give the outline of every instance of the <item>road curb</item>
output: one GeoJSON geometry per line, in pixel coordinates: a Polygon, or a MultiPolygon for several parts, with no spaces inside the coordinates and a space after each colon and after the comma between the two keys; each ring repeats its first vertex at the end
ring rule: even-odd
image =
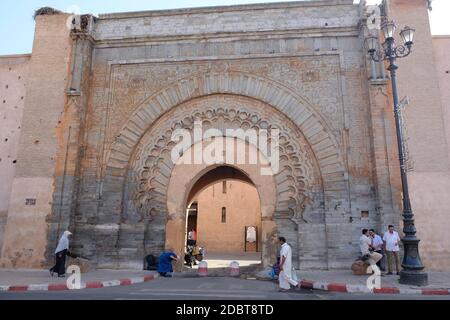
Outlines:
{"type": "Polygon", "coordinates": [[[131,285],[139,283],[147,282],[158,278],[159,274],[154,274],[143,276],[117,280],[97,281],[90,281],[85,283],[81,283],[80,289],[71,289],[65,284],[41,284],[19,285],[0,285],[0,292],[8,291],[9,292],[15,292],[38,291],[57,291],[72,290],[91,289],[95,289],[108,287],[123,286],[131,285]]]}
{"type": "MultiPolygon", "coordinates": [[[[384,288],[370,290],[367,286],[350,284],[334,283],[327,283],[302,279],[299,283],[299,287],[303,289],[327,291],[331,292],[350,293],[394,294],[413,295],[424,295],[428,296],[437,295],[450,295],[450,289],[433,289],[429,288],[419,289],[403,289],[395,287],[382,287],[384,288]]],[[[150,281],[158,278],[159,274],[153,274],[144,276],[127,278],[118,280],[96,281],[90,281],[82,284],[79,290],[84,289],[94,289],[119,286],[126,286],[150,281]]],[[[41,284],[19,285],[0,285],[0,291],[18,292],[35,291],[59,291],[70,290],[66,284],[56,284],[41,284]]]]}
{"type": "Polygon", "coordinates": [[[450,295],[450,289],[432,289],[428,288],[420,289],[402,289],[395,287],[383,287],[379,289],[370,289],[366,286],[362,285],[358,285],[337,283],[328,283],[311,281],[311,280],[302,279],[299,283],[299,287],[303,289],[307,289],[312,290],[312,289],[332,292],[351,293],[361,293],[384,294],[399,294],[422,295],[450,295]]]}

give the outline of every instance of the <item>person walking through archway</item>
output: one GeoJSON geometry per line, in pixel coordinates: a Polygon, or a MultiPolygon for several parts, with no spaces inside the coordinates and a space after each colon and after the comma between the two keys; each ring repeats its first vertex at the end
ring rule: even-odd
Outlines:
{"type": "Polygon", "coordinates": [[[280,256],[280,266],[279,283],[280,291],[285,292],[289,290],[291,285],[297,288],[298,283],[293,277],[293,273],[292,264],[292,250],[290,246],[286,243],[286,239],[283,237],[278,237],[281,245],[280,256]]]}
{"type": "Polygon", "coordinates": [[[195,229],[194,228],[192,229],[193,235],[193,245],[195,246],[197,242],[197,233],[195,229]]]}
{"type": "Polygon", "coordinates": [[[188,233],[187,245],[190,246],[194,246],[196,243],[196,234],[195,229],[192,228],[188,233]]]}

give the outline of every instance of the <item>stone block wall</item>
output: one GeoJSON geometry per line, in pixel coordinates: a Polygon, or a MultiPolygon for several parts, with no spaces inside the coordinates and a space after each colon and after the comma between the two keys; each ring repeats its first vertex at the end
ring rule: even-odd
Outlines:
{"type": "Polygon", "coordinates": [[[61,155],[59,145],[64,141],[64,133],[59,130],[63,116],[66,98],[65,94],[69,69],[70,55],[72,45],[66,25],[67,15],[61,15],[40,16],[36,17],[36,29],[32,56],[28,64],[28,73],[26,79],[26,91],[22,122],[22,127],[18,145],[16,169],[10,197],[8,217],[5,231],[0,265],[4,267],[38,267],[50,262],[45,260],[44,254],[48,240],[47,235],[48,224],[46,220],[52,213],[53,198],[57,157],[61,155]],[[26,199],[35,199],[35,205],[27,205],[26,199]]]}
{"type": "Polygon", "coordinates": [[[6,226],[11,190],[14,177],[17,160],[17,150],[22,124],[22,118],[25,101],[26,91],[26,81],[28,73],[28,66],[31,55],[18,55],[16,56],[0,56],[0,182],[0,256],[2,248],[4,231],[6,226]]]}

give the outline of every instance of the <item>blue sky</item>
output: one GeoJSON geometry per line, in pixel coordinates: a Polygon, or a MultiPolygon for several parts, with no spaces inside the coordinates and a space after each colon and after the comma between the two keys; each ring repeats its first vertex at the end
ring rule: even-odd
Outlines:
{"type": "MultiPolygon", "coordinates": [[[[73,11],[74,6],[79,7],[82,13],[91,13],[95,14],[102,13],[165,9],[240,4],[248,3],[281,2],[274,0],[163,0],[93,0],[0,0],[0,55],[31,53],[34,31],[34,21],[32,17],[35,10],[44,6],[49,6],[64,11],[73,11]]],[[[450,14],[450,0],[433,0],[433,10],[431,16],[432,30],[433,34],[450,34],[450,22],[448,18],[450,14]]],[[[381,0],[368,0],[368,2],[378,2],[381,0]]]]}

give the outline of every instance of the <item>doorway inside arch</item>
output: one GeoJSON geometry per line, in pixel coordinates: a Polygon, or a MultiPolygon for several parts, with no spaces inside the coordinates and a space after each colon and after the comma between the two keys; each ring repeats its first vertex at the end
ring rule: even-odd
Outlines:
{"type": "MultiPolygon", "coordinates": [[[[228,267],[231,261],[237,261],[241,267],[261,264],[262,243],[261,238],[261,217],[260,198],[257,190],[250,178],[241,171],[231,166],[220,166],[205,173],[193,184],[188,196],[186,210],[186,223],[185,236],[187,245],[193,243],[197,246],[196,250],[203,248],[204,258],[208,263],[208,268],[219,268],[228,267]]],[[[187,247],[187,251],[192,250],[192,247],[187,247]]],[[[191,267],[196,268],[195,263],[191,267]]]]}

